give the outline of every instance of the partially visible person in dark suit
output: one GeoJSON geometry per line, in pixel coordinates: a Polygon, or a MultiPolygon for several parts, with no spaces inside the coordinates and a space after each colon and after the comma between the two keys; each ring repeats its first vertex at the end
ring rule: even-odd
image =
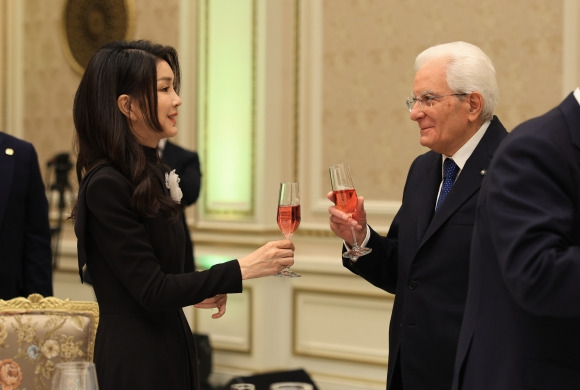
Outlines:
{"type": "Polygon", "coordinates": [[[472,248],[468,295],[459,341],[453,388],[465,390],[522,390],[527,389],[574,390],[580,387],[580,89],[579,87],[556,107],[543,115],[525,122],[514,129],[499,148],[491,163],[482,187],[477,208],[472,248]]]}
{"type": "MultiPolygon", "coordinates": [[[[173,169],[175,169],[180,178],[180,185],[183,195],[181,202],[186,206],[193,205],[197,200],[200,193],[202,172],[201,171],[199,158],[197,152],[188,150],[172,142],[165,138],[160,141],[158,147],[159,154],[164,162],[173,169]]],[[[195,270],[195,261],[194,244],[191,238],[191,233],[184,217],[186,232],[186,259],[191,259],[191,261],[187,261],[185,267],[186,272],[195,270]]]]}
{"type": "Polygon", "coordinates": [[[357,242],[372,248],[372,252],[353,262],[343,258],[344,266],[376,286],[395,295],[389,333],[389,356],[387,386],[388,390],[447,390],[451,388],[456,349],[467,290],[469,257],[476,201],[485,172],[495,150],[507,133],[494,112],[498,99],[498,87],[492,62],[479,47],[463,42],[454,42],[429,48],[418,55],[415,62],[415,75],[411,98],[406,100],[411,119],[417,122],[421,145],[432,149],[414,160],[410,168],[402,197],[402,204],[385,238],[367,225],[363,197],[359,197],[357,209],[351,217],[333,206],[329,208],[331,230],[350,246],[352,242],[351,225],[357,233],[357,242]],[[445,198],[446,182],[453,185],[445,198]],[[455,174],[446,172],[446,166],[454,167],[455,174]]]}
{"type": "Polygon", "coordinates": [[[21,296],[26,297],[34,292],[48,297],[53,295],[51,242],[47,199],[44,185],[40,171],[37,154],[32,144],[0,131],[0,298],[5,300],[21,296]]]}

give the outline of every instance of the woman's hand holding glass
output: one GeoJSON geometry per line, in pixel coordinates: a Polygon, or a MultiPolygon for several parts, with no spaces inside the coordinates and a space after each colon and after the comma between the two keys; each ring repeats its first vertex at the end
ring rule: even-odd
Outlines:
{"type": "Polygon", "coordinates": [[[242,279],[250,279],[274,275],[286,268],[294,264],[294,253],[295,247],[292,241],[288,239],[273,241],[267,243],[253,252],[245,256],[238,259],[242,274],[242,279]]]}

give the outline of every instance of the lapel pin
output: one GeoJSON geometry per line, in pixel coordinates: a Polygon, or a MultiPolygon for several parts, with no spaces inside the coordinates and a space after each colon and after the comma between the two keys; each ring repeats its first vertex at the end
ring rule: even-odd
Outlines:
{"type": "Polygon", "coordinates": [[[10,156],[14,154],[14,150],[11,148],[6,148],[5,150],[5,154],[10,156]]]}
{"type": "Polygon", "coordinates": [[[480,171],[480,175],[483,176],[485,176],[487,172],[485,169],[484,169],[480,171]]]}

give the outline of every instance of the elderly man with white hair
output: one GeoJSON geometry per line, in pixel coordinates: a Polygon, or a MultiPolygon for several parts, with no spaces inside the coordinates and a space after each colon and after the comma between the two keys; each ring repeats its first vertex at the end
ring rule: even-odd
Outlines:
{"type": "MultiPolygon", "coordinates": [[[[477,197],[493,154],[507,132],[494,113],[498,99],[498,89],[493,64],[481,49],[466,42],[453,42],[428,48],[416,57],[413,94],[406,102],[412,120],[418,123],[420,144],[432,150],[417,157],[410,167],[402,198],[402,205],[394,219],[386,236],[381,236],[367,225],[363,197],[358,198],[357,210],[351,215],[341,212],[334,206],[329,207],[330,229],[349,246],[353,243],[351,227],[355,229],[357,241],[373,250],[354,261],[343,259],[343,265],[376,286],[395,295],[389,335],[389,362],[387,384],[388,390],[447,390],[451,388],[455,355],[467,291],[469,258],[477,197]]],[[[328,198],[334,200],[330,192],[328,198]]]]}

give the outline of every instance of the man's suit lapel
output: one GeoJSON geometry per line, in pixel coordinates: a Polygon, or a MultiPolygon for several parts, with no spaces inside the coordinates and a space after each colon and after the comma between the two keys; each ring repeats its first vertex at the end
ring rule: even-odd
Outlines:
{"type": "Polygon", "coordinates": [[[481,185],[482,176],[481,171],[487,168],[487,164],[482,164],[480,156],[475,156],[475,151],[466,163],[461,173],[454,184],[452,189],[439,209],[434,215],[423,239],[423,243],[430,238],[432,234],[440,228],[442,224],[446,221],[470,198],[476,193],[481,185]],[[472,161],[473,157],[477,157],[476,161],[472,161]]]}
{"type": "Polygon", "coordinates": [[[440,183],[442,179],[441,175],[442,171],[442,158],[440,154],[433,153],[431,161],[427,161],[420,175],[425,180],[423,188],[426,189],[421,193],[422,200],[416,208],[416,212],[417,244],[422,242],[431,223],[434,214],[434,210],[440,183]]]}
{"type": "MultiPolygon", "coordinates": [[[[8,201],[9,195],[11,191],[12,182],[15,166],[14,167],[15,156],[8,151],[11,147],[7,144],[7,140],[4,134],[0,133],[0,227],[2,224],[8,201]]],[[[12,149],[14,153],[16,152],[12,149]]]]}
{"type": "Polygon", "coordinates": [[[469,199],[477,193],[480,187],[494,152],[498,145],[505,136],[505,129],[495,116],[487,131],[467,161],[456,181],[451,191],[437,213],[434,214],[421,243],[421,246],[469,199]]]}
{"type": "MultiPolygon", "coordinates": [[[[580,105],[572,93],[560,104],[560,108],[568,127],[573,145],[580,151],[580,105]]],[[[580,165],[580,152],[576,154],[576,158],[579,165],[580,165]]]]}

